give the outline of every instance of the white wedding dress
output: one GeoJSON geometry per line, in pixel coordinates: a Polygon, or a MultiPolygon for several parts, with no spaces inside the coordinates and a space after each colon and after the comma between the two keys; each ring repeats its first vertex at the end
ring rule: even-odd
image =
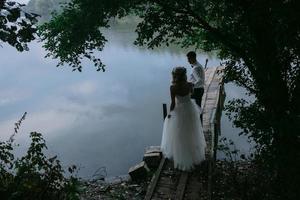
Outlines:
{"type": "Polygon", "coordinates": [[[200,110],[197,104],[191,99],[190,94],[185,96],[176,96],[176,104],[174,110],[170,113],[171,117],[169,118],[167,117],[164,122],[163,132],[161,145],[161,149],[165,157],[174,161],[174,167],[180,170],[189,171],[193,169],[195,165],[200,164],[205,158],[205,152],[206,144],[200,119],[200,110]]]}

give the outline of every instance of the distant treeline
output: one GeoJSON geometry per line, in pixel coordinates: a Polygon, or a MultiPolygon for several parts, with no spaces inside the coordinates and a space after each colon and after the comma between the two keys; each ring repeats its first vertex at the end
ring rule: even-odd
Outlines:
{"type": "MultiPolygon", "coordinates": [[[[26,8],[27,11],[35,13],[41,15],[40,22],[44,22],[50,20],[51,18],[51,13],[54,11],[58,12],[58,13],[62,11],[62,5],[71,1],[72,0],[30,0],[27,5],[26,8]]],[[[113,19],[111,20],[111,24],[112,28],[120,28],[124,29],[125,28],[130,29],[136,26],[139,20],[138,17],[134,16],[127,16],[121,19],[113,19]]]]}
{"type": "Polygon", "coordinates": [[[71,1],[69,0],[30,0],[27,5],[25,10],[41,15],[41,21],[45,21],[49,20],[51,16],[51,12],[56,11],[60,12],[62,10],[61,8],[61,4],[66,3],[71,1]]]}

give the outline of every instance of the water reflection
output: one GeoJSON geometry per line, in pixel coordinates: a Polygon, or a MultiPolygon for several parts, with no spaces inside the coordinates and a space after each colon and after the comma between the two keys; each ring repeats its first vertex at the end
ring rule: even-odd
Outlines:
{"type": "MultiPolygon", "coordinates": [[[[127,173],[128,168],[142,159],[144,148],[150,145],[159,145],[161,140],[162,122],[161,105],[165,102],[169,102],[169,94],[170,72],[172,67],[180,65],[188,67],[185,56],[185,52],[170,53],[167,49],[163,51],[150,51],[129,46],[115,42],[107,45],[105,49],[100,55],[108,70],[104,73],[95,71],[94,67],[89,67],[90,63],[86,63],[83,73],[71,72],[70,67],[55,68],[57,61],[43,58],[45,53],[40,44],[32,43],[30,52],[18,53],[13,48],[6,46],[0,49],[1,59],[0,89],[1,93],[0,110],[0,124],[1,139],[7,138],[12,131],[14,122],[27,110],[28,116],[22,126],[21,131],[16,140],[22,144],[18,151],[19,155],[27,148],[29,131],[37,131],[43,133],[47,141],[50,153],[58,154],[63,161],[65,165],[74,164],[81,166],[80,175],[84,177],[90,177],[100,166],[106,166],[109,176],[127,173]]],[[[241,147],[247,147],[245,143],[235,136],[239,131],[231,127],[231,124],[223,114],[222,123],[222,133],[233,138],[238,141],[241,147]]],[[[243,91],[231,85],[226,88],[227,99],[243,95],[243,91]]],[[[220,65],[218,59],[210,59],[208,66],[220,65]]],[[[203,64],[208,56],[200,55],[199,60],[203,64]]]]}

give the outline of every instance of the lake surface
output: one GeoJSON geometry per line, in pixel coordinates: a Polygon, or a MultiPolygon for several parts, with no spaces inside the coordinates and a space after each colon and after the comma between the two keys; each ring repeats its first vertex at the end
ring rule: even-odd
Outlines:
{"type": "MultiPolygon", "coordinates": [[[[169,103],[169,86],[171,78],[171,71],[174,66],[185,66],[190,70],[184,53],[165,48],[158,51],[152,51],[135,47],[118,39],[122,33],[116,38],[111,34],[111,41],[99,55],[107,67],[105,72],[97,72],[90,62],[85,63],[82,73],[72,72],[70,67],[55,68],[58,61],[44,58],[45,52],[39,43],[31,43],[29,52],[18,53],[14,48],[4,45],[0,50],[1,65],[0,82],[0,139],[7,139],[13,131],[14,124],[26,110],[28,114],[17,136],[17,141],[20,145],[17,150],[18,154],[24,153],[28,144],[28,138],[30,131],[42,132],[47,142],[49,154],[58,154],[64,165],[75,164],[80,166],[79,175],[85,178],[90,178],[97,169],[103,166],[107,168],[108,177],[127,173],[129,167],[141,161],[145,147],[152,145],[160,145],[163,121],[162,116],[162,103],[169,103]]],[[[240,150],[247,153],[249,146],[246,139],[237,136],[240,130],[233,128],[231,123],[223,112],[222,121],[222,135],[233,139],[240,150]]],[[[243,96],[243,90],[232,85],[226,85],[227,100],[243,96]]],[[[219,60],[210,57],[207,67],[219,65],[219,60]]],[[[198,55],[199,63],[204,63],[208,55],[198,55]]]]}

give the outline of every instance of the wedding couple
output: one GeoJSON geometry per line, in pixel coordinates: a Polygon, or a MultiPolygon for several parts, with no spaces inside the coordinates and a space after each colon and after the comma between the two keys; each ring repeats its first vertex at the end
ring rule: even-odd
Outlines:
{"type": "Polygon", "coordinates": [[[193,169],[195,165],[200,164],[205,158],[205,152],[206,144],[203,132],[202,123],[201,124],[200,113],[201,101],[204,90],[204,70],[201,64],[197,61],[195,52],[192,51],[187,54],[188,61],[191,65],[192,71],[189,82],[187,81],[186,68],[182,67],[175,67],[172,72],[172,83],[170,87],[170,94],[171,98],[170,113],[164,122],[161,149],[165,157],[174,161],[174,167],[180,170],[189,171],[193,169]]]}

